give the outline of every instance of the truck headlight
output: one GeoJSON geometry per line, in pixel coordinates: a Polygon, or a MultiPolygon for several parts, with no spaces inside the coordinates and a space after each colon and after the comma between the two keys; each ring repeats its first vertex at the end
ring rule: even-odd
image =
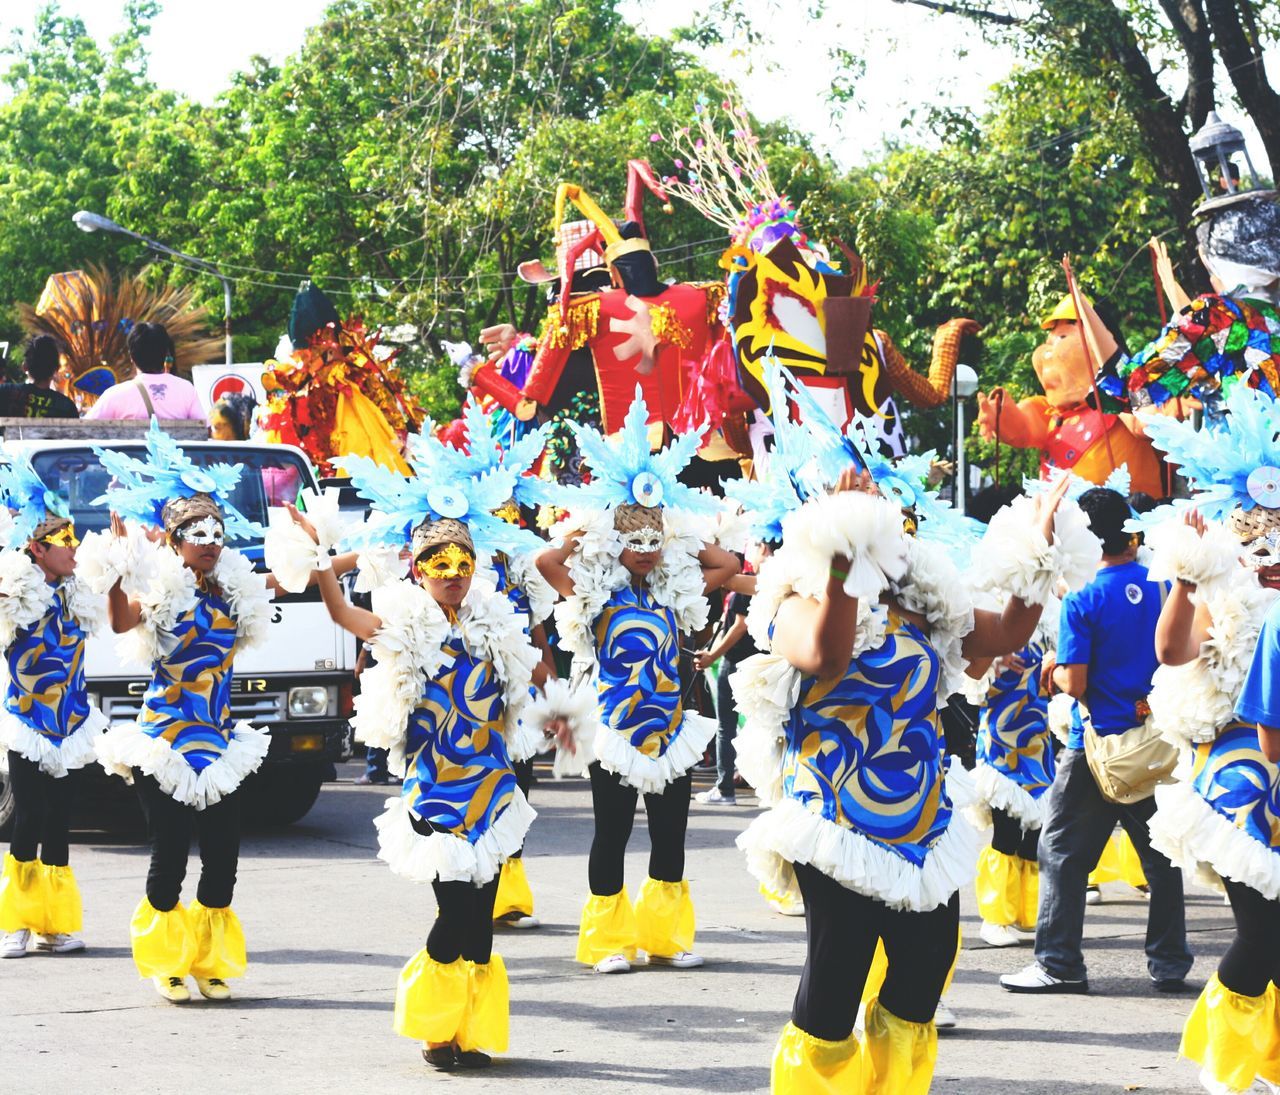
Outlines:
{"type": "Polygon", "coordinates": [[[329,688],[322,686],[301,686],[290,689],[288,696],[288,714],[292,717],[319,717],[329,713],[330,703],[329,688]]]}

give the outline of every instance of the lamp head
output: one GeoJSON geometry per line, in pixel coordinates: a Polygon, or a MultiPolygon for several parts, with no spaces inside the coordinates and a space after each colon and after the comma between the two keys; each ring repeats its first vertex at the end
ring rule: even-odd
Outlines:
{"type": "Polygon", "coordinates": [[[127,234],[127,230],[115,222],[104,216],[84,210],[80,210],[75,213],[72,218],[74,224],[82,231],[88,233],[98,231],[104,231],[127,234]]]}

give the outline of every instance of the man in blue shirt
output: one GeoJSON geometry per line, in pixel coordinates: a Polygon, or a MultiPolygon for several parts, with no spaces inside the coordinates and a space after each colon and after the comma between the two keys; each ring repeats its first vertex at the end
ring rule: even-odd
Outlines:
{"type": "Polygon", "coordinates": [[[1241,720],[1257,723],[1261,750],[1271,763],[1280,763],[1280,602],[1276,602],[1269,611],[1259,635],[1252,660],[1236,705],[1236,714],[1241,720]]]}
{"type": "Polygon", "coordinates": [[[1179,991],[1193,961],[1186,942],[1182,873],[1150,845],[1148,823],[1156,808],[1153,796],[1125,806],[1104,798],[1084,756],[1084,719],[1088,718],[1098,736],[1117,735],[1142,724],[1148,713],[1146,698],[1158,663],[1153,639],[1167,587],[1150,580],[1146,569],[1135,561],[1137,542],[1122,527],[1131,514],[1126,500],[1115,491],[1101,488],[1089,490],[1078,500],[1103,548],[1103,558],[1092,584],[1064,599],[1061,612],[1056,664],[1045,667],[1052,687],[1077,698],[1068,743],[1059,760],[1039,844],[1040,899],[1035,945],[1036,961],[1018,973],[1001,977],[1000,984],[1008,991],[1026,993],[1085,993],[1089,989],[1081,946],[1087,880],[1118,820],[1131,838],[1151,888],[1146,947],[1150,977],[1159,991],[1179,991]]]}

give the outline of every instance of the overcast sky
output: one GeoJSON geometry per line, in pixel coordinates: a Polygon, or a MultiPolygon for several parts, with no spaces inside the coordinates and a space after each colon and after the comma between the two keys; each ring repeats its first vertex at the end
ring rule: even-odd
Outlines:
{"type": "MultiPolygon", "coordinates": [[[[828,0],[829,15],[817,24],[787,13],[805,10],[804,0],[743,0],[777,41],[776,57],[783,71],[765,76],[751,58],[720,49],[706,58],[711,67],[740,83],[752,111],[766,120],[785,119],[848,166],[872,158],[884,139],[899,134],[912,108],[935,101],[979,109],[990,86],[1006,76],[1015,60],[1011,51],[987,44],[965,21],[886,0],[828,0]],[[821,97],[836,73],[826,51],[832,41],[864,55],[868,71],[857,87],[857,103],[839,120],[832,118],[821,97]]],[[[327,0],[163,0],[163,11],[153,24],[151,73],[158,84],[208,102],[255,53],[280,61],[300,46],[306,28],[319,20],[327,0]]],[[[626,16],[652,32],[665,33],[689,18],[689,0],[622,0],[626,16]]],[[[103,40],[121,25],[119,0],[62,0],[62,10],[81,16],[92,34],[103,40]]],[[[43,0],[4,0],[0,7],[0,35],[5,41],[15,28],[28,27],[43,0]]],[[[1017,14],[1020,0],[991,0],[992,7],[1017,14]]],[[[1273,84],[1280,76],[1280,57],[1270,58],[1273,84]]],[[[1255,162],[1265,160],[1255,143],[1255,162]]]]}

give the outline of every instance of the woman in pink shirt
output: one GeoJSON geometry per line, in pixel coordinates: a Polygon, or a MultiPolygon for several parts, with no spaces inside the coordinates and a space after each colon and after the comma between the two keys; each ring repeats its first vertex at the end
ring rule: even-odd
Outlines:
{"type": "Polygon", "coordinates": [[[154,416],[162,420],[175,419],[208,420],[193,383],[167,372],[174,360],[175,352],[172,340],[163,325],[156,323],[143,323],[135,326],[128,336],[127,344],[131,359],[137,370],[136,377],[108,388],[84,417],[90,419],[148,419],[154,416]]]}

